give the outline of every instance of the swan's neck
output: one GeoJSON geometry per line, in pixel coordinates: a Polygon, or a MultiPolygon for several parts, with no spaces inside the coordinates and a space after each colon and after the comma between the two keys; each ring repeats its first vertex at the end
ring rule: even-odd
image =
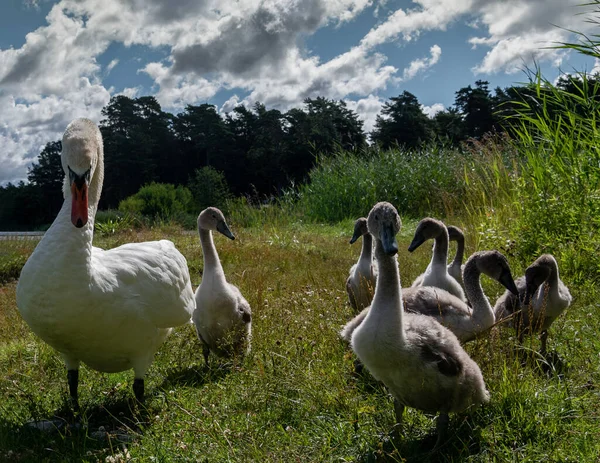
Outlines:
{"type": "Polygon", "coordinates": [[[203,282],[205,278],[209,278],[213,281],[220,281],[225,282],[225,275],[215,246],[213,240],[212,233],[210,230],[200,229],[199,232],[204,259],[203,282]]]}
{"type": "Polygon", "coordinates": [[[397,260],[397,256],[388,256],[384,251],[380,241],[376,239],[376,244],[375,255],[378,261],[379,270],[374,297],[368,317],[376,317],[384,323],[399,327],[398,337],[402,340],[404,339],[403,319],[403,308],[400,277],[397,260]]]}
{"type": "Polygon", "coordinates": [[[487,297],[484,294],[480,281],[481,271],[478,269],[476,261],[473,259],[467,263],[463,273],[463,278],[466,296],[472,305],[473,309],[472,320],[474,325],[485,329],[493,324],[495,320],[495,315],[487,297]]]}
{"type": "Polygon", "coordinates": [[[368,233],[363,235],[363,239],[361,253],[359,258],[359,262],[364,265],[370,266],[372,262],[372,236],[368,233]]]}
{"type": "Polygon", "coordinates": [[[457,266],[460,270],[464,256],[464,240],[458,240],[457,243],[457,248],[455,256],[452,262],[452,267],[457,266]]]}
{"type": "Polygon", "coordinates": [[[63,203],[62,207],[53,223],[44,235],[40,245],[53,250],[53,264],[57,266],[67,265],[73,269],[80,269],[80,275],[87,275],[91,277],[91,273],[92,265],[91,261],[94,224],[96,209],[95,205],[90,204],[88,210],[88,222],[83,227],[79,228],[75,227],[71,221],[71,197],[70,193],[63,203]]]}
{"type": "Polygon", "coordinates": [[[446,267],[447,263],[447,259],[449,243],[449,240],[447,232],[445,233],[441,233],[435,238],[435,242],[433,252],[431,263],[430,266],[441,266],[446,267]]]}
{"type": "Polygon", "coordinates": [[[559,274],[557,265],[552,265],[550,273],[545,283],[541,285],[541,289],[546,285],[548,285],[548,297],[554,300],[560,297],[559,290],[559,274]]]}

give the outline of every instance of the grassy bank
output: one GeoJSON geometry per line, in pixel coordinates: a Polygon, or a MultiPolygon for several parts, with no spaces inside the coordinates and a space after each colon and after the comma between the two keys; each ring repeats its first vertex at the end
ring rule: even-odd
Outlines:
{"type": "MultiPolygon", "coordinates": [[[[66,375],[61,357],[33,335],[15,310],[15,282],[0,286],[0,460],[21,461],[198,461],[486,461],[595,461],[600,451],[600,422],[598,415],[600,377],[597,309],[598,289],[592,285],[574,286],[566,279],[575,298],[574,304],[553,326],[548,344],[562,359],[562,371],[546,374],[532,362],[523,367],[513,356],[515,342],[510,333],[494,330],[488,338],[469,344],[466,348],[481,367],[492,398],[490,405],[450,418],[450,439],[438,456],[428,454],[435,441],[435,418],[413,410],[407,412],[405,434],[396,440],[390,436],[394,421],[392,402],[384,388],[367,375],[353,375],[353,358],[336,334],[351,315],[343,285],[349,268],[359,254],[358,244],[350,247],[351,221],[332,226],[293,223],[242,228],[233,221],[232,225],[237,241],[215,238],[226,273],[247,297],[254,311],[252,354],[241,363],[227,366],[214,363],[209,371],[204,371],[200,349],[191,325],[178,328],[158,353],[147,377],[148,400],[144,407],[134,405],[131,392],[132,372],[104,375],[82,367],[80,389],[83,427],[44,433],[32,427],[32,421],[68,416],[66,375]]],[[[174,227],[112,234],[97,239],[97,244],[107,248],[128,242],[169,237],[187,257],[194,285],[199,284],[202,261],[198,237],[174,227]]],[[[399,241],[402,281],[406,285],[424,269],[430,257],[427,245],[410,255],[406,250],[416,223],[406,219],[399,241]]],[[[33,242],[0,242],[0,256],[31,253],[33,242]]],[[[500,293],[500,286],[484,278],[485,289],[492,300],[500,293]]],[[[517,276],[524,270],[514,259],[509,259],[517,276]]],[[[474,251],[472,237],[468,243],[468,251],[474,251]]]]}

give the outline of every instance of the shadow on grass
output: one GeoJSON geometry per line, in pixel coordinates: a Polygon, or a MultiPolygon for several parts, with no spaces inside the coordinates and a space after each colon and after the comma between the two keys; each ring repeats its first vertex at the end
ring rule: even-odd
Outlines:
{"type": "Polygon", "coordinates": [[[481,449],[481,429],[492,422],[487,415],[478,413],[473,415],[461,415],[452,417],[449,426],[447,438],[437,450],[433,450],[437,440],[437,431],[433,428],[423,437],[414,437],[418,431],[406,426],[402,432],[394,429],[380,438],[376,448],[369,450],[357,460],[364,463],[383,462],[417,462],[421,463],[436,462],[454,462],[466,460],[470,456],[480,453],[481,449]]]}
{"type": "Polygon", "coordinates": [[[84,459],[93,459],[118,452],[125,446],[141,437],[144,432],[151,424],[151,418],[155,411],[138,402],[132,397],[108,399],[100,404],[95,404],[89,407],[83,406],[79,413],[74,413],[66,400],[63,405],[50,416],[39,416],[24,424],[18,425],[0,420],[0,461],[34,462],[43,461],[80,461],[84,459]]]}
{"type": "Polygon", "coordinates": [[[216,364],[212,364],[207,368],[203,366],[191,366],[172,369],[168,370],[161,384],[156,387],[160,390],[168,390],[179,386],[190,387],[200,387],[206,383],[217,382],[222,379],[237,368],[231,363],[216,364]]]}

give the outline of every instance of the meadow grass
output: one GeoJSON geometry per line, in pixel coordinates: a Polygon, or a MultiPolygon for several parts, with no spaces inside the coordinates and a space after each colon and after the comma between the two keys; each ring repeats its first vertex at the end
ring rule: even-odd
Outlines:
{"type": "MultiPolygon", "coordinates": [[[[32,334],[17,312],[14,280],[0,287],[0,461],[267,461],[271,462],[358,461],[596,461],[600,451],[599,391],[598,290],[595,286],[571,286],[574,304],[552,327],[548,347],[559,354],[558,370],[547,374],[534,362],[538,339],[526,340],[532,356],[524,367],[514,354],[515,342],[512,333],[493,329],[490,335],[465,347],[480,366],[492,398],[488,405],[451,417],[449,440],[437,454],[430,454],[435,440],[435,418],[415,410],[407,411],[404,432],[399,438],[393,435],[394,416],[392,402],[384,387],[366,373],[358,375],[353,372],[353,355],[338,337],[338,330],[352,315],[344,288],[348,271],[360,252],[360,244],[348,245],[353,221],[332,225],[292,222],[285,224],[242,227],[232,219],[230,226],[238,239],[232,242],[218,235],[215,240],[228,279],[239,286],[253,308],[252,353],[242,361],[225,364],[212,357],[210,369],[204,370],[200,347],[192,325],[177,328],[157,354],[147,377],[147,400],[143,406],[135,403],[131,389],[133,373],[101,374],[82,366],[80,381],[81,425],[62,427],[54,432],[37,430],[31,423],[59,417],[70,420],[65,369],[60,356],[32,334]]],[[[171,238],[187,258],[194,287],[200,282],[203,263],[198,237],[176,226],[124,231],[96,237],[95,244],[109,249],[125,242],[171,238]]],[[[417,222],[406,218],[399,238],[401,279],[406,287],[425,267],[431,255],[427,245],[411,254],[406,251],[417,222]]],[[[0,242],[0,256],[31,253],[35,242],[0,242]]],[[[492,301],[501,293],[501,286],[483,277],[484,288],[492,301]]],[[[524,268],[515,261],[514,276],[522,274],[524,268]]]]}

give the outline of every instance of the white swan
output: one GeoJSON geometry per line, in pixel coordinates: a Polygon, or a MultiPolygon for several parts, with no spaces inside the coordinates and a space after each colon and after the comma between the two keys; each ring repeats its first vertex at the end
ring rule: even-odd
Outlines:
{"type": "Polygon", "coordinates": [[[198,227],[204,258],[204,269],[201,283],[195,292],[196,308],[192,317],[198,336],[203,346],[203,353],[206,365],[208,365],[208,357],[211,350],[219,356],[224,357],[230,357],[235,354],[247,354],[250,350],[251,326],[251,309],[249,304],[236,286],[227,282],[213,240],[211,231],[218,231],[232,240],[234,237],[227,225],[222,213],[218,208],[210,207],[200,213],[198,220],[198,227]]]}
{"type": "Polygon", "coordinates": [[[431,239],[435,240],[433,251],[432,258],[425,272],[416,278],[411,287],[426,286],[434,286],[445,290],[459,298],[466,303],[467,301],[465,294],[460,284],[452,277],[448,274],[447,265],[447,259],[449,243],[449,239],[448,232],[445,225],[441,221],[428,217],[421,220],[418,225],[411,243],[408,249],[411,253],[427,240],[431,239]]]}
{"type": "Polygon", "coordinates": [[[368,229],[377,242],[375,252],[379,267],[379,272],[374,299],[363,321],[352,333],[350,345],[360,360],[375,378],[383,382],[395,398],[396,419],[400,424],[404,407],[408,406],[432,413],[440,412],[437,446],[441,441],[448,422],[448,412],[461,412],[470,406],[487,402],[489,398],[480,369],[463,349],[455,335],[431,317],[403,312],[400,278],[396,256],[398,248],[395,236],[401,228],[400,216],[390,203],[382,202],[374,206],[368,216],[368,229]]]}
{"type": "Polygon", "coordinates": [[[356,313],[370,305],[373,297],[377,275],[377,267],[372,258],[372,238],[367,229],[367,222],[366,218],[362,217],[356,220],[354,228],[354,233],[349,243],[352,244],[362,236],[363,240],[361,253],[357,263],[352,266],[346,284],[346,288],[350,304],[356,313]]]}
{"type": "Polygon", "coordinates": [[[462,263],[464,257],[465,239],[463,231],[459,228],[455,226],[447,226],[448,233],[450,241],[457,241],[457,247],[455,256],[452,262],[447,267],[448,274],[458,282],[464,290],[465,289],[462,275],[464,267],[462,263]]]}
{"type": "Polygon", "coordinates": [[[480,279],[481,272],[485,274],[499,282],[514,294],[519,294],[512,277],[509,265],[505,257],[497,251],[480,251],[473,254],[468,260],[464,267],[463,277],[467,295],[472,307],[455,296],[441,289],[429,286],[412,287],[403,290],[404,311],[418,313],[433,317],[439,322],[453,332],[461,342],[469,342],[492,327],[496,321],[493,309],[481,286],[480,279]]]}
{"type": "Polygon", "coordinates": [[[118,372],[133,368],[135,376],[133,390],[139,401],[144,397],[144,376],[157,350],[173,327],[189,322],[195,305],[186,259],[170,241],[132,243],[108,250],[92,247],[94,220],[102,188],[104,172],[102,136],[96,125],[88,119],[76,119],[67,127],[63,137],[61,161],[65,173],[63,205],[58,215],[22,269],[17,288],[17,305],[24,319],[36,334],[61,354],[67,366],[70,394],[77,409],[78,372],[81,361],[100,372],[118,372]]]}
{"type": "Polygon", "coordinates": [[[559,277],[558,265],[554,257],[550,254],[543,254],[526,269],[525,276],[518,278],[516,282],[519,292],[519,296],[506,292],[498,300],[494,309],[497,319],[501,321],[505,318],[510,316],[509,323],[517,332],[519,342],[522,343],[525,333],[541,332],[541,354],[546,355],[548,330],[555,319],[571,304],[572,298],[569,290],[559,277]]]}

